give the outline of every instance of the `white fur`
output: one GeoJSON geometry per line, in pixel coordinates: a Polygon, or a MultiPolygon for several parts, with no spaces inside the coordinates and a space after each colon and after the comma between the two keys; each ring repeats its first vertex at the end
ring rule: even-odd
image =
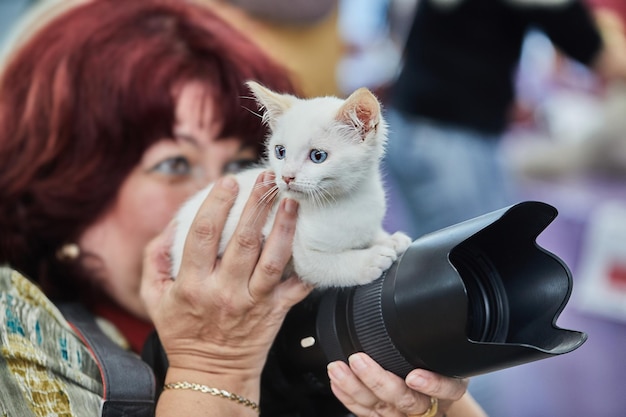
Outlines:
{"type": "MultiPolygon", "coordinates": [[[[275,173],[280,196],[274,200],[274,208],[264,228],[265,237],[269,233],[275,214],[276,202],[286,197],[297,200],[300,206],[293,247],[293,267],[300,278],[319,287],[348,286],[368,283],[379,277],[411,243],[410,238],[401,232],[390,235],[381,228],[386,208],[384,191],[379,166],[386,139],[386,128],[378,103],[369,92],[343,100],[335,97],[324,97],[305,100],[286,95],[278,95],[254,83],[248,84],[265,110],[264,118],[273,130],[267,144],[268,161],[266,166],[245,171],[235,175],[241,189],[222,235],[220,254],[232,235],[258,175],[268,168],[275,173]],[[324,162],[316,164],[308,157],[312,149],[327,151],[328,157],[324,162]],[[286,157],[281,160],[276,157],[274,149],[277,144],[286,148],[286,157]],[[284,182],[283,177],[294,177],[289,186],[284,182]],[[364,108],[375,111],[371,114],[356,111],[364,108]]],[[[173,276],[178,275],[184,242],[194,217],[210,190],[210,186],[195,196],[183,206],[177,217],[178,227],[172,252],[173,276]]]]}

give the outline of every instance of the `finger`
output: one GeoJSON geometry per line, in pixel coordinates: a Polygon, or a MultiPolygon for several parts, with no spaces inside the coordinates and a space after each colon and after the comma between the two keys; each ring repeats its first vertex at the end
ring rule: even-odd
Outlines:
{"type": "Polygon", "coordinates": [[[158,276],[162,279],[166,277],[170,279],[172,278],[171,273],[171,248],[173,244],[176,230],[176,222],[172,220],[160,235],[149,243],[146,250],[150,253],[150,250],[154,255],[154,267],[156,270],[158,276]]]}
{"type": "Polygon", "coordinates": [[[331,382],[331,390],[335,397],[353,414],[349,414],[351,415],[360,416],[371,415],[372,413],[370,408],[361,404],[357,402],[335,382],[331,382]]]}
{"type": "Polygon", "coordinates": [[[417,369],[410,372],[405,379],[407,386],[415,390],[439,399],[446,399],[455,401],[460,399],[466,392],[469,380],[457,378],[447,377],[422,369],[417,369]]]}
{"type": "Polygon", "coordinates": [[[238,184],[232,176],[225,176],[217,181],[202,204],[191,226],[185,242],[180,270],[185,270],[186,273],[177,278],[178,285],[187,276],[204,277],[208,275],[214,267],[218,254],[221,234],[235,199],[238,189],[238,184]]]}
{"type": "Polygon", "coordinates": [[[393,407],[403,413],[407,414],[426,411],[430,405],[430,396],[415,391],[409,388],[403,379],[392,373],[384,369],[372,359],[364,353],[356,353],[349,357],[350,368],[360,380],[381,402],[393,405],[393,407]]]}
{"type": "Polygon", "coordinates": [[[298,276],[294,274],[280,284],[276,291],[275,295],[277,299],[282,301],[282,305],[288,310],[296,304],[303,300],[315,287],[311,284],[302,281],[298,276]]]}
{"type": "Polygon", "coordinates": [[[171,222],[164,231],[150,242],[145,249],[140,290],[140,296],[149,311],[158,303],[167,286],[172,284],[171,275],[171,254],[170,249],[174,240],[175,228],[174,222],[171,222]]]}
{"type": "Polygon", "coordinates": [[[279,205],[272,229],[268,237],[250,283],[250,293],[254,296],[264,297],[274,290],[276,286],[280,283],[283,273],[292,255],[292,248],[297,219],[298,203],[291,199],[283,199],[279,205]]]}
{"type": "Polygon", "coordinates": [[[349,366],[341,360],[329,363],[327,369],[331,384],[331,390],[340,402],[349,410],[356,415],[366,415],[368,410],[372,409],[378,401],[376,397],[360,381],[353,373],[349,366]]]}
{"type": "Polygon", "coordinates": [[[228,244],[223,256],[221,267],[225,273],[221,275],[227,279],[230,286],[243,282],[247,284],[257,264],[263,243],[262,229],[265,225],[273,200],[267,201],[269,191],[275,186],[273,173],[263,172],[257,179],[250,196],[247,201],[236,229],[228,244]]]}

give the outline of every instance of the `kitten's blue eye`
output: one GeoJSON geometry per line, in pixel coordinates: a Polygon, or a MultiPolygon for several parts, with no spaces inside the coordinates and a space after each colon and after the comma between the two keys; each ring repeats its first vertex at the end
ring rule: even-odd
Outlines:
{"type": "Polygon", "coordinates": [[[317,164],[324,162],[327,158],[328,156],[327,152],[320,150],[316,149],[312,149],[310,153],[310,160],[317,164]]]}
{"type": "Polygon", "coordinates": [[[275,148],[275,154],[276,158],[280,160],[284,159],[286,154],[286,150],[284,146],[282,145],[276,145],[275,148]]]}

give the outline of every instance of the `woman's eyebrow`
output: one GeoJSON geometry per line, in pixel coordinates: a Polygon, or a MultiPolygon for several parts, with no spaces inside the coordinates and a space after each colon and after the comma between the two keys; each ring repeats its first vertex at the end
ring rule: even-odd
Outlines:
{"type": "Polygon", "coordinates": [[[183,132],[174,132],[175,139],[183,141],[188,143],[194,146],[194,147],[198,147],[200,146],[200,142],[196,137],[191,134],[183,132]]]}

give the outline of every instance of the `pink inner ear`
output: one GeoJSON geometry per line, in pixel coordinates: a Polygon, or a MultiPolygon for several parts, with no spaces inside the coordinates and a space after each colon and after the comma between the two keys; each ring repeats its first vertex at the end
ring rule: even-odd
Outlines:
{"type": "Polygon", "coordinates": [[[363,124],[364,129],[368,131],[373,118],[373,112],[371,108],[366,106],[364,103],[358,103],[355,108],[355,112],[358,118],[363,124]]]}
{"type": "Polygon", "coordinates": [[[360,88],[347,98],[338,115],[338,120],[354,125],[362,134],[366,134],[378,125],[378,116],[380,112],[380,106],[377,100],[370,91],[364,88],[360,88]]]}

